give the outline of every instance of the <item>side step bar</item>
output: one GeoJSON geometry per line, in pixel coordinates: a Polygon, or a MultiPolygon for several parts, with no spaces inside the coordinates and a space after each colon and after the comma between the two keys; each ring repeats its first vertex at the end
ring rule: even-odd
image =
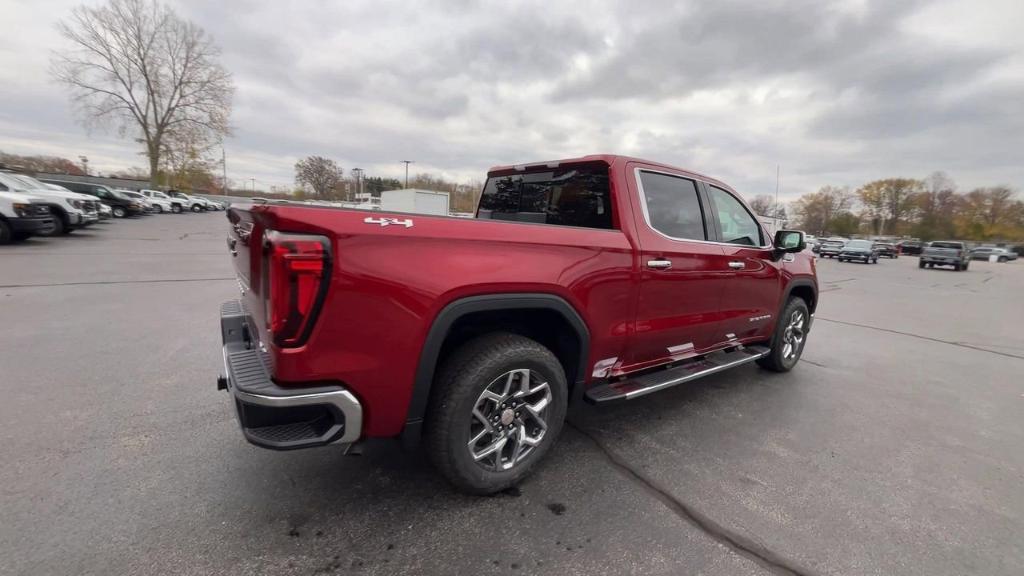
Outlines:
{"type": "Polygon", "coordinates": [[[757,360],[770,352],[769,348],[762,346],[746,346],[727,352],[717,352],[709,354],[701,359],[689,362],[673,368],[651,372],[634,378],[597,385],[587,390],[585,396],[588,401],[595,404],[612,401],[633,399],[657,391],[687,382],[757,360]]]}

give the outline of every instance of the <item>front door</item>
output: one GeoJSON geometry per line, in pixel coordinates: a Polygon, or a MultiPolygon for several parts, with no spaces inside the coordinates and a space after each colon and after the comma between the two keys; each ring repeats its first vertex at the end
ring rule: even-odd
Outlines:
{"type": "Polygon", "coordinates": [[[775,257],[769,236],[755,217],[733,193],[709,183],[707,188],[717,226],[717,233],[726,257],[729,276],[721,302],[722,326],[726,339],[735,340],[769,337],[778,309],[781,289],[780,260],[775,257]]]}
{"type": "Polygon", "coordinates": [[[709,233],[708,207],[702,202],[697,181],[682,174],[634,166],[628,180],[633,193],[637,235],[640,246],[640,284],[634,335],[622,369],[629,371],[694,356],[721,343],[720,302],[725,282],[730,275],[725,264],[725,254],[722,246],[708,241],[709,233]]]}

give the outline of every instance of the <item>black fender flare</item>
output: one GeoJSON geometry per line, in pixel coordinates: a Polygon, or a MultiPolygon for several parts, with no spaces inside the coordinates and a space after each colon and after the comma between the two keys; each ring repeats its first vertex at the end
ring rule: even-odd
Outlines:
{"type": "Polygon", "coordinates": [[[418,445],[422,434],[423,423],[439,355],[451,328],[458,319],[468,314],[489,311],[523,309],[541,309],[554,311],[562,316],[576,333],[580,343],[580,356],[573,388],[575,393],[581,393],[588,363],[590,335],[586,324],[573,306],[560,296],[543,293],[505,293],[463,297],[448,304],[434,318],[421,349],[405,424],[401,437],[403,446],[412,450],[418,445]]]}
{"type": "Polygon", "coordinates": [[[814,280],[810,278],[793,278],[787,285],[782,295],[779,305],[778,312],[776,318],[778,318],[786,304],[789,300],[794,289],[798,287],[809,287],[813,293],[813,301],[809,307],[811,314],[814,315],[819,298],[818,287],[814,280]]]}

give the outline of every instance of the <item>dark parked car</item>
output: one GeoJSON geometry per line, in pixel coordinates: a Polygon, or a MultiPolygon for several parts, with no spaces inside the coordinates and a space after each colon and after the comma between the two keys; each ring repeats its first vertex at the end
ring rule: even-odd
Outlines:
{"type": "Polygon", "coordinates": [[[835,240],[824,240],[819,246],[818,253],[822,258],[837,257],[845,245],[845,241],[835,240]]]}
{"type": "Polygon", "coordinates": [[[899,254],[899,250],[895,244],[889,243],[876,243],[875,246],[878,251],[879,255],[882,256],[893,259],[898,258],[899,254]]]}
{"type": "Polygon", "coordinates": [[[967,270],[971,259],[970,254],[963,242],[955,241],[936,241],[930,243],[924,249],[921,254],[919,265],[920,268],[931,267],[942,265],[952,266],[957,271],[963,271],[967,270]]]}
{"type": "Polygon", "coordinates": [[[924,245],[920,240],[904,240],[899,243],[900,254],[909,255],[919,255],[922,253],[924,245]]]}
{"type": "Polygon", "coordinates": [[[970,258],[973,260],[989,260],[991,256],[997,256],[997,261],[1002,263],[1018,259],[1018,254],[1005,248],[986,246],[975,248],[970,251],[970,258]]]}
{"type": "Polygon", "coordinates": [[[879,258],[879,252],[874,243],[868,240],[851,240],[844,245],[837,257],[840,262],[857,260],[866,263],[877,263],[879,258]]]}
{"type": "Polygon", "coordinates": [[[98,197],[100,201],[110,207],[115,218],[122,218],[129,215],[136,215],[145,213],[146,209],[144,203],[120,196],[108,187],[102,185],[79,182],[74,182],[49,179],[44,179],[41,181],[59,185],[72,191],[98,197]]]}

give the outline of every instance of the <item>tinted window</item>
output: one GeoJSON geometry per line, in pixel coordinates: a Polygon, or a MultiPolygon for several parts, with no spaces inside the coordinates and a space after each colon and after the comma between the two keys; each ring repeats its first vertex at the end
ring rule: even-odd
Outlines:
{"type": "Polygon", "coordinates": [[[764,244],[762,240],[761,229],[758,223],[741,202],[729,193],[712,185],[710,192],[721,227],[722,241],[728,243],[753,246],[760,246],[764,244]]]}
{"type": "Polygon", "coordinates": [[[958,249],[962,249],[962,244],[953,242],[933,242],[929,245],[935,248],[958,249]]]}
{"type": "Polygon", "coordinates": [[[601,165],[570,166],[563,168],[488,178],[479,205],[478,218],[539,223],[594,228],[612,228],[611,202],[607,166],[601,165]]]}
{"type": "Polygon", "coordinates": [[[695,182],[684,178],[649,172],[641,172],[640,176],[647,217],[651,227],[672,238],[703,240],[707,239],[702,211],[695,182]]]}

